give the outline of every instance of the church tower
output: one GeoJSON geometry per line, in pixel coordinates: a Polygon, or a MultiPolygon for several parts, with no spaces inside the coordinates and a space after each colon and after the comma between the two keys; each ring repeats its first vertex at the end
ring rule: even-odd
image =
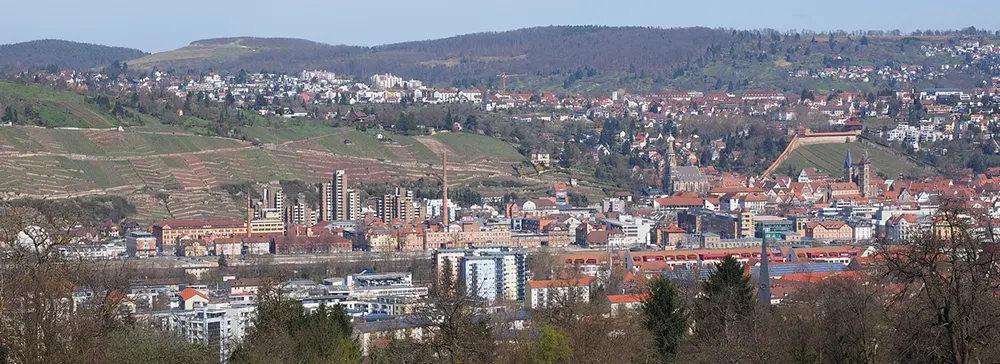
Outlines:
{"type": "Polygon", "coordinates": [[[875,196],[874,187],[871,182],[871,160],[866,150],[865,155],[858,165],[860,169],[857,173],[857,184],[862,196],[867,198],[875,196]]]}
{"type": "Polygon", "coordinates": [[[848,150],[845,160],[844,165],[844,173],[843,180],[846,182],[850,182],[854,180],[854,166],[852,158],[851,152],[852,151],[848,150]]]}
{"type": "Polygon", "coordinates": [[[674,193],[674,185],[677,169],[677,160],[672,140],[668,144],[668,148],[666,157],[663,184],[663,189],[666,194],[671,195],[674,193]]]}

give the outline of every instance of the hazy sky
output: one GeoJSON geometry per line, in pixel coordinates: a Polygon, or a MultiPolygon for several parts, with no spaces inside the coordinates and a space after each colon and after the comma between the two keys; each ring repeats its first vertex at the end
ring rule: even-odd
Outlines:
{"type": "Polygon", "coordinates": [[[133,47],[152,52],[178,48],[198,39],[233,36],[297,37],[333,44],[371,45],[445,37],[474,32],[507,30],[542,25],[632,25],[665,27],[702,26],[744,29],[753,28],[832,30],[878,29],[911,31],[915,29],[957,29],[972,26],[994,30],[1000,27],[995,14],[1000,13],[1000,0],[849,0],[827,1],[777,0],[738,1],[704,0],[677,1],[673,0],[507,0],[503,1],[405,0],[177,0],[166,1],[146,0],[3,0],[0,10],[0,44],[48,38],[133,47]]]}

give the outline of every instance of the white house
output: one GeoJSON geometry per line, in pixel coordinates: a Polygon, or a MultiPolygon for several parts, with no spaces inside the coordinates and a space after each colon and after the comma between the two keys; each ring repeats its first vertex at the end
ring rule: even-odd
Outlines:
{"type": "Polygon", "coordinates": [[[532,309],[544,308],[560,302],[574,303],[589,302],[590,286],[596,278],[592,276],[584,276],[576,279],[558,280],[541,280],[528,282],[528,293],[526,296],[525,306],[532,309]]]}

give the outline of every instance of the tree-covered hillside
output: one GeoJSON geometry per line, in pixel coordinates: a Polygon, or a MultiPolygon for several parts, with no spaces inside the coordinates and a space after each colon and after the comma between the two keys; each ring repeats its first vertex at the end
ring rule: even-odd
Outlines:
{"type": "Polygon", "coordinates": [[[115,61],[123,61],[137,58],[148,54],[140,50],[122,47],[115,47],[59,40],[46,39],[12,44],[0,45],[0,72],[7,72],[16,71],[28,68],[43,68],[53,66],[57,68],[87,69],[94,68],[110,64],[115,61]]]}
{"type": "MultiPolygon", "coordinates": [[[[266,70],[292,73],[307,69],[323,69],[364,78],[373,74],[389,72],[408,78],[416,78],[432,84],[465,87],[498,86],[501,72],[524,75],[508,82],[515,88],[562,88],[578,91],[619,88],[644,89],[670,88],[712,90],[781,89],[798,91],[802,88],[879,89],[891,86],[862,80],[832,81],[812,76],[825,71],[853,66],[881,68],[914,65],[930,70],[956,60],[945,54],[929,55],[923,47],[930,45],[943,49],[969,39],[984,40],[995,38],[995,34],[971,29],[927,35],[902,36],[895,32],[876,31],[823,33],[696,28],[672,28],[581,26],[549,26],[498,32],[479,33],[434,40],[408,42],[372,47],[336,46],[297,39],[271,38],[229,38],[200,40],[178,50],[151,55],[128,63],[135,67],[229,72],[266,70]]],[[[939,87],[965,84],[980,71],[972,67],[959,74],[930,78],[918,77],[912,82],[925,82],[924,87],[939,87]]]]}

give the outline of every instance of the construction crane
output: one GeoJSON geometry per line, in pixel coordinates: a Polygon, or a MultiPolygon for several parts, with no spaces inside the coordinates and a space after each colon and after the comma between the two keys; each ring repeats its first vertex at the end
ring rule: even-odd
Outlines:
{"type": "Polygon", "coordinates": [[[522,77],[527,75],[525,74],[506,74],[505,72],[501,72],[503,73],[497,75],[497,77],[500,77],[502,81],[502,93],[505,94],[507,93],[506,83],[508,77],[522,77]]]}

